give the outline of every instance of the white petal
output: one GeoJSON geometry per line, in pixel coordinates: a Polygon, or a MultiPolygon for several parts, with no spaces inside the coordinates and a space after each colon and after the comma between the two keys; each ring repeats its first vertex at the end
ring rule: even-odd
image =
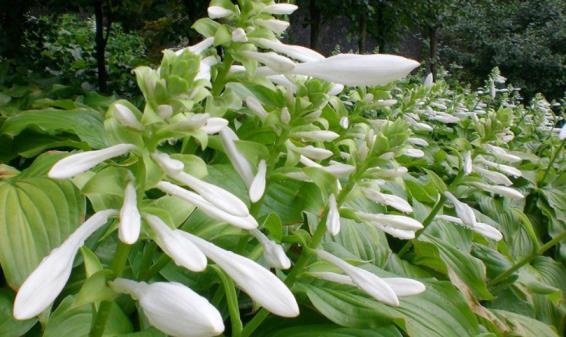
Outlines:
{"type": "Polygon", "coordinates": [[[239,139],[236,134],[230,128],[226,127],[220,131],[221,139],[227,155],[235,170],[236,170],[249,188],[254,178],[253,172],[251,166],[247,160],[239,151],[236,146],[235,141],[239,139]]]}
{"type": "Polygon", "coordinates": [[[232,193],[222,188],[199,179],[185,172],[180,172],[169,175],[174,179],[180,182],[194,190],[203,198],[216,207],[232,215],[240,217],[245,217],[249,216],[249,211],[245,203],[232,193]]]}
{"type": "Polygon", "coordinates": [[[394,306],[399,306],[399,301],[391,287],[375,274],[360,268],[355,267],[335,256],[327,252],[318,249],[316,252],[320,258],[333,264],[344,271],[360,289],[364,291],[377,300],[386,304],[394,306]]]}
{"type": "Polygon", "coordinates": [[[330,234],[334,236],[338,234],[340,230],[340,214],[337,205],[336,199],[334,195],[335,194],[331,194],[328,201],[329,209],[326,222],[327,230],[330,234]]]}
{"type": "Polygon", "coordinates": [[[274,71],[278,73],[287,73],[295,68],[295,63],[288,58],[273,52],[267,52],[263,53],[251,51],[245,51],[241,53],[245,56],[260,62],[268,67],[274,71]]]}
{"type": "Polygon", "coordinates": [[[259,117],[264,120],[268,115],[266,111],[263,107],[260,101],[256,98],[252,96],[246,96],[245,100],[247,107],[259,117]]]}
{"type": "Polygon", "coordinates": [[[258,229],[254,229],[249,231],[253,236],[257,238],[262,245],[264,250],[264,257],[269,265],[270,267],[285,270],[290,268],[291,262],[287,256],[282,246],[272,241],[260,231],[258,229]]]}
{"type": "Polygon", "coordinates": [[[293,73],[306,75],[336,83],[353,86],[368,86],[383,85],[395,80],[403,78],[420,64],[416,61],[393,55],[378,54],[372,55],[340,54],[323,60],[297,64],[293,71],[293,73]]]}
{"type": "Polygon", "coordinates": [[[448,215],[447,215],[441,214],[443,215],[438,215],[434,218],[441,220],[447,221],[450,222],[463,226],[465,226],[463,222],[460,218],[448,215]]]}
{"type": "Polygon", "coordinates": [[[393,290],[397,296],[402,297],[420,294],[426,290],[426,288],[424,284],[418,281],[412,279],[404,278],[393,277],[391,278],[383,278],[381,279],[390,286],[393,290]]]}
{"type": "Polygon", "coordinates": [[[332,156],[333,152],[324,148],[315,147],[311,145],[308,145],[304,147],[293,147],[293,150],[296,150],[297,152],[310,159],[317,160],[323,160],[328,158],[332,156]]]}
{"type": "Polygon", "coordinates": [[[471,173],[473,169],[472,162],[471,153],[470,151],[466,151],[464,154],[464,158],[463,162],[464,168],[463,166],[464,172],[464,174],[467,175],[471,173]]]}
{"type": "Polygon", "coordinates": [[[427,88],[431,88],[433,86],[434,82],[434,81],[432,73],[428,73],[426,77],[425,76],[424,85],[427,88]]]}
{"type": "Polygon", "coordinates": [[[180,55],[186,50],[190,51],[190,52],[198,55],[213,45],[214,41],[214,37],[208,37],[202,41],[192,46],[187,47],[176,51],[175,53],[176,55],[180,55]]]}
{"type": "Polygon", "coordinates": [[[488,238],[496,241],[500,241],[503,237],[502,233],[495,228],[487,224],[478,222],[472,229],[473,230],[484,236],[488,238]]]}
{"type": "Polygon", "coordinates": [[[344,86],[343,84],[339,84],[333,83],[332,87],[331,88],[328,92],[327,94],[330,96],[335,96],[339,94],[344,90],[344,86]]]}
{"type": "Polygon", "coordinates": [[[133,244],[138,240],[141,228],[141,217],[137,205],[137,194],[135,186],[133,182],[129,182],[124,193],[124,202],[120,211],[119,236],[121,241],[127,244],[133,244]]]}
{"type": "Polygon", "coordinates": [[[48,176],[54,179],[68,179],[86,171],[107,160],[124,154],[136,148],[135,145],[129,144],[118,144],[104,149],[73,154],[58,161],[50,170],[48,176]]]}
{"type": "Polygon", "coordinates": [[[338,138],[340,135],[332,131],[322,130],[318,130],[316,131],[306,131],[294,132],[293,135],[294,137],[303,139],[309,141],[321,141],[325,142],[328,141],[332,141],[338,138]]]}
{"type": "Polygon", "coordinates": [[[257,19],[256,18],[255,23],[264,27],[268,29],[277,34],[280,34],[284,32],[289,26],[289,22],[280,20],[272,19],[264,20],[266,19],[257,19]]]}
{"type": "Polygon", "coordinates": [[[220,6],[209,6],[207,10],[209,18],[214,19],[224,18],[233,14],[234,13],[230,10],[220,6]]]}
{"type": "Polygon", "coordinates": [[[40,263],[37,267],[26,279],[19,289],[14,302],[13,314],[16,319],[21,320],[29,319],[38,315],[53,303],[64,287],[71,273],[75,256],[78,250],[89,236],[104,225],[110,216],[116,215],[118,211],[112,210],[103,210],[94,214],[63,242],[59,247],[52,250],[40,263]]]}
{"type": "Polygon", "coordinates": [[[559,135],[559,139],[562,140],[566,139],[566,123],[560,128],[559,135]]]}
{"type": "Polygon", "coordinates": [[[342,116],[339,122],[340,126],[344,129],[347,129],[349,125],[349,120],[347,116],[343,116],[343,118],[342,116]]]}
{"type": "Polygon", "coordinates": [[[164,252],[174,261],[176,265],[180,266],[192,271],[197,272],[203,271],[207,265],[207,261],[205,255],[196,247],[194,243],[181,234],[182,230],[172,229],[157,216],[149,214],[144,214],[144,218],[151,227],[156,235],[155,241],[164,252]]]}
{"type": "Polygon", "coordinates": [[[292,293],[282,281],[275,275],[254,261],[216,246],[211,243],[189,233],[185,233],[207,256],[217,264],[233,279],[235,283],[255,301],[269,311],[279,316],[286,317],[295,317],[299,315],[299,307],[292,293]]]}
{"type": "Polygon", "coordinates": [[[250,215],[244,217],[236,216],[222,210],[200,196],[200,195],[165,181],[161,181],[155,186],[164,192],[174,195],[194,205],[210,217],[220,220],[240,228],[247,229],[252,229],[257,227],[258,225],[257,221],[250,215]]]}
{"type": "Polygon", "coordinates": [[[236,28],[232,33],[232,41],[237,42],[241,42],[243,43],[248,42],[248,39],[245,32],[242,28],[236,28]]]}
{"type": "Polygon", "coordinates": [[[403,150],[403,154],[410,157],[417,158],[421,158],[425,155],[423,151],[419,149],[409,148],[403,150]]]}
{"type": "Polygon", "coordinates": [[[151,325],[168,335],[179,337],[208,337],[220,335],[224,330],[224,325],[222,317],[218,311],[206,298],[201,296],[182,284],[174,282],[158,282],[150,284],[118,278],[110,283],[111,288],[118,292],[130,294],[133,298],[137,299],[146,317],[151,325]]]}
{"type": "Polygon", "coordinates": [[[157,111],[160,117],[164,119],[169,119],[173,114],[173,107],[170,105],[160,105],[157,107],[157,111]]]}
{"type": "Polygon", "coordinates": [[[276,15],[287,15],[291,14],[298,9],[298,6],[292,4],[282,3],[278,3],[280,4],[275,4],[266,6],[261,10],[262,12],[271,14],[276,15]]]}
{"type": "Polygon", "coordinates": [[[491,171],[478,166],[473,165],[473,170],[481,175],[481,176],[486,178],[492,182],[499,185],[510,186],[514,183],[508,178],[508,177],[501,173],[496,171],[491,171]]]}
{"type": "Polygon", "coordinates": [[[281,113],[280,116],[281,120],[284,124],[288,125],[291,119],[291,116],[289,111],[287,107],[285,107],[281,109],[281,113]]]}
{"type": "Polygon", "coordinates": [[[151,156],[158,164],[164,172],[168,175],[176,174],[183,171],[185,165],[181,161],[171,158],[168,154],[161,152],[157,151],[153,153],[152,152],[151,156]]]}
{"type": "Polygon", "coordinates": [[[390,214],[377,214],[362,212],[355,212],[361,219],[366,221],[372,224],[379,224],[385,226],[396,228],[401,230],[414,231],[418,230],[423,228],[423,225],[418,221],[412,218],[406,216],[390,214]]]}
{"type": "Polygon", "coordinates": [[[478,162],[487,166],[495,169],[507,175],[509,175],[517,177],[521,177],[522,175],[521,171],[514,167],[506,165],[493,162],[485,159],[485,158],[478,156],[477,160],[478,162]]]}
{"type": "Polygon", "coordinates": [[[257,38],[252,41],[264,49],[270,49],[276,52],[298,60],[302,62],[307,62],[321,60],[326,59],[323,55],[311,49],[302,46],[294,45],[290,45],[284,44],[279,41],[275,40],[271,40],[263,38],[257,38]]]}
{"type": "Polygon", "coordinates": [[[509,153],[504,149],[500,147],[491,145],[489,144],[484,144],[484,148],[490,153],[502,160],[510,162],[519,162],[523,159],[515,155],[509,153]]]}
{"type": "Polygon", "coordinates": [[[468,205],[458,200],[454,195],[447,191],[443,192],[450,202],[454,205],[456,213],[461,220],[462,220],[465,225],[471,228],[475,225],[476,221],[475,215],[472,208],[468,205]]]}
{"type": "Polygon", "coordinates": [[[308,274],[316,278],[340,284],[355,286],[357,286],[356,285],[348,275],[345,275],[332,272],[309,272],[308,274]]]}
{"type": "Polygon", "coordinates": [[[389,107],[397,103],[397,100],[395,99],[380,99],[375,102],[375,103],[380,106],[389,107]]]}
{"type": "Polygon", "coordinates": [[[139,130],[143,130],[144,128],[143,124],[139,121],[135,115],[129,108],[122,104],[118,103],[114,105],[114,115],[117,120],[123,125],[133,129],[139,130]]]}
{"type": "Polygon", "coordinates": [[[208,134],[215,134],[219,132],[224,128],[228,126],[228,120],[218,117],[212,117],[207,119],[206,124],[200,128],[208,134]]]}
{"type": "Polygon", "coordinates": [[[409,137],[408,140],[408,142],[414,145],[416,145],[426,147],[430,146],[429,145],[429,143],[425,140],[421,138],[413,137],[409,137]]]}
{"type": "Polygon", "coordinates": [[[405,213],[409,213],[413,211],[412,207],[407,201],[402,198],[395,195],[378,192],[371,189],[364,189],[363,191],[364,195],[374,202],[392,207],[400,211],[405,213]]]}
{"type": "Polygon", "coordinates": [[[486,191],[501,195],[502,196],[514,199],[523,199],[525,196],[518,191],[512,188],[504,186],[493,185],[489,185],[481,183],[474,183],[474,185],[486,191]]]}
{"type": "Polygon", "coordinates": [[[261,160],[258,165],[258,170],[256,175],[253,180],[249,190],[249,194],[250,200],[254,203],[261,199],[264,193],[266,184],[266,168],[267,168],[265,160],[261,160]]]}

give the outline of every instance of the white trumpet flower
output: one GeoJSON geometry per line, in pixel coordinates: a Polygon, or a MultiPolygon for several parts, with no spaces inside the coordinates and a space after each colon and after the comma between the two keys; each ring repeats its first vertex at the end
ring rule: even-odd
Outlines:
{"type": "Polygon", "coordinates": [[[199,70],[197,74],[194,79],[195,81],[198,80],[203,80],[210,81],[211,77],[211,67],[216,64],[218,63],[218,59],[214,56],[208,56],[200,61],[199,70]]]}
{"type": "Polygon", "coordinates": [[[267,52],[263,53],[251,51],[245,51],[241,53],[245,56],[260,62],[268,67],[277,73],[287,73],[295,68],[295,64],[293,61],[286,57],[273,52],[267,52]]]}
{"type": "Polygon", "coordinates": [[[208,337],[220,335],[224,330],[224,323],[221,315],[215,307],[206,299],[184,285],[174,282],[159,282],[148,284],[144,282],[137,282],[121,278],[119,278],[109,283],[111,288],[116,292],[129,294],[133,298],[138,300],[145,316],[151,325],[168,335],[179,337],[208,337]]]}
{"type": "Polygon", "coordinates": [[[436,218],[442,220],[454,223],[472,230],[482,235],[483,236],[496,241],[500,241],[503,237],[502,233],[492,226],[484,223],[476,222],[473,227],[466,226],[460,218],[455,217],[448,215],[437,215],[436,218]]]}
{"type": "MultiPolygon", "coordinates": [[[[425,291],[426,289],[425,285],[418,281],[412,279],[395,277],[384,277],[380,279],[385,282],[395,293],[399,297],[405,297],[419,294],[425,291]]],[[[316,278],[340,284],[348,285],[357,287],[351,278],[347,275],[330,272],[309,272],[308,274],[316,278]]]]}
{"type": "Polygon", "coordinates": [[[525,196],[518,191],[512,188],[504,186],[492,185],[477,182],[472,184],[486,191],[501,195],[502,196],[514,199],[523,199],[524,197],[525,196]]]}
{"type": "Polygon", "coordinates": [[[432,87],[434,84],[433,74],[432,73],[428,73],[424,80],[424,83],[423,83],[426,88],[432,88],[432,87]]]}
{"type": "Polygon", "coordinates": [[[332,131],[324,130],[317,130],[315,131],[304,131],[294,132],[292,135],[293,137],[300,138],[307,141],[321,141],[323,142],[332,141],[338,138],[339,136],[340,135],[332,131]]]}
{"type": "Polygon", "coordinates": [[[137,118],[133,112],[126,106],[122,104],[118,103],[114,105],[114,117],[122,124],[127,127],[140,131],[144,129],[143,125],[137,118]]]}
{"type": "Polygon", "coordinates": [[[402,151],[403,156],[404,155],[410,157],[417,158],[421,158],[425,156],[425,154],[422,150],[413,148],[407,148],[402,151]]]}
{"type": "Polygon", "coordinates": [[[276,34],[280,34],[284,32],[288,28],[290,24],[289,22],[275,19],[257,19],[256,18],[255,23],[266,28],[270,30],[274,33],[276,34]]]}
{"type": "Polygon", "coordinates": [[[466,151],[463,156],[463,171],[465,175],[469,175],[472,171],[473,170],[471,153],[470,151],[466,151]]]}
{"type": "Polygon", "coordinates": [[[259,117],[264,120],[268,115],[266,111],[260,101],[256,98],[252,96],[246,96],[245,100],[247,107],[259,117]]]}
{"type": "Polygon", "coordinates": [[[298,9],[298,6],[292,4],[282,3],[278,3],[280,4],[275,4],[266,6],[261,9],[262,12],[274,15],[289,15],[291,14],[298,9]]]}
{"type": "Polygon", "coordinates": [[[48,174],[49,177],[53,179],[66,179],[71,178],[81,173],[85,172],[99,164],[109,159],[123,155],[135,149],[137,146],[130,144],[118,144],[104,149],[84,152],[70,155],[58,161],[51,169],[48,174]]]}
{"type": "Polygon", "coordinates": [[[471,228],[473,228],[476,223],[476,218],[472,208],[468,204],[464,203],[459,200],[450,192],[446,191],[444,194],[450,202],[454,205],[456,213],[463,222],[463,224],[471,228]]]}
{"type": "Polygon", "coordinates": [[[194,54],[200,55],[204,51],[212,46],[214,42],[214,37],[209,37],[194,45],[180,49],[175,52],[176,55],[180,55],[185,51],[187,50],[194,54]]]}
{"type": "Polygon", "coordinates": [[[192,271],[197,272],[203,271],[207,265],[207,261],[206,257],[191,240],[182,235],[181,230],[175,229],[171,229],[162,219],[157,216],[149,214],[144,214],[144,218],[153,230],[155,234],[155,241],[162,250],[173,260],[176,265],[180,266],[192,271]]]}
{"type": "Polygon", "coordinates": [[[232,41],[235,42],[241,42],[243,43],[248,42],[248,39],[244,29],[240,28],[236,28],[232,33],[232,41]]]}
{"type": "Polygon", "coordinates": [[[103,210],[94,214],[80,226],[58,247],[54,249],[41,261],[37,267],[26,279],[19,289],[14,302],[13,313],[15,318],[19,320],[26,320],[38,315],[53,303],[64,287],[71,273],[75,256],[77,252],[87,238],[106,223],[109,217],[114,216],[118,213],[116,210],[103,210]]]}
{"type": "Polygon", "coordinates": [[[331,88],[327,93],[329,96],[335,96],[341,93],[344,89],[344,85],[342,84],[333,83],[332,87],[331,88]]]}
{"type": "Polygon", "coordinates": [[[285,107],[281,109],[280,118],[283,123],[287,125],[288,125],[291,120],[291,116],[289,111],[287,107],[285,107]]]}
{"type": "Polygon", "coordinates": [[[206,120],[206,124],[200,128],[208,134],[214,134],[218,133],[223,129],[228,126],[229,122],[226,119],[218,117],[211,117],[206,120]]]}
{"type": "Polygon", "coordinates": [[[400,197],[392,194],[387,194],[383,193],[367,188],[362,190],[362,191],[367,198],[377,203],[392,207],[400,211],[405,213],[409,213],[413,211],[412,207],[407,201],[400,197]]]}
{"type": "Polygon", "coordinates": [[[266,173],[267,165],[265,160],[261,160],[258,165],[258,169],[256,175],[253,180],[250,186],[249,191],[249,196],[252,203],[259,201],[262,197],[265,191],[266,183],[266,173]]]}
{"type": "Polygon", "coordinates": [[[297,147],[293,145],[289,140],[288,144],[291,149],[310,159],[315,160],[323,160],[328,158],[332,156],[333,152],[324,148],[315,147],[311,145],[308,145],[304,147],[297,147]]]}
{"type": "Polygon", "coordinates": [[[258,229],[254,229],[249,231],[260,243],[262,245],[264,252],[264,257],[270,267],[285,270],[291,268],[291,262],[287,256],[282,246],[269,239],[269,238],[258,229]]]}
{"type": "Polygon", "coordinates": [[[245,217],[249,216],[249,211],[245,203],[232,193],[222,188],[199,179],[183,171],[184,165],[179,161],[173,159],[164,153],[154,153],[153,157],[168,176],[178,181],[194,190],[203,198],[211,204],[225,212],[238,217],[245,217]]]}
{"type": "Polygon", "coordinates": [[[302,62],[306,62],[317,61],[325,59],[323,55],[311,49],[302,46],[296,45],[290,45],[282,43],[277,40],[271,40],[263,38],[256,38],[252,41],[261,47],[266,49],[270,49],[278,53],[283,54],[294,59],[298,60],[302,62]]]}
{"type": "Polygon", "coordinates": [[[415,232],[423,228],[423,225],[418,221],[409,217],[399,215],[383,214],[373,214],[359,211],[355,213],[360,219],[377,228],[383,231],[401,239],[411,239],[415,237],[415,232]]]}
{"type": "Polygon", "coordinates": [[[217,207],[206,200],[200,195],[165,181],[161,181],[155,186],[164,192],[174,195],[197,207],[206,214],[211,217],[225,222],[240,228],[247,229],[252,229],[257,227],[258,225],[257,221],[250,215],[243,217],[237,216],[227,212],[217,207]]]}
{"type": "Polygon", "coordinates": [[[328,202],[329,208],[326,221],[326,226],[327,230],[330,234],[334,236],[338,234],[340,230],[341,226],[340,221],[340,214],[337,205],[336,199],[334,194],[330,194],[328,202]]]}
{"type": "Polygon", "coordinates": [[[339,122],[340,126],[344,129],[347,129],[349,125],[349,120],[347,116],[344,116],[340,118],[339,122]]]}
{"type": "Polygon", "coordinates": [[[255,301],[269,311],[279,316],[286,317],[295,317],[299,315],[299,307],[292,293],[282,281],[275,275],[263,267],[252,260],[216,246],[209,242],[191,234],[185,233],[205,254],[208,258],[212,260],[230,276],[238,286],[241,289],[245,292],[255,301]]]}
{"type": "Polygon", "coordinates": [[[516,155],[510,154],[504,149],[500,147],[491,145],[492,144],[484,144],[484,148],[490,153],[502,160],[507,161],[512,163],[516,162],[520,162],[522,159],[516,155]]]}
{"type": "Polygon", "coordinates": [[[120,221],[118,226],[119,230],[119,239],[126,244],[133,244],[138,240],[141,229],[141,217],[137,205],[137,194],[135,186],[133,182],[129,182],[126,187],[124,194],[124,200],[123,205],[120,211],[120,221]]]}
{"type": "Polygon", "coordinates": [[[213,19],[217,19],[227,17],[233,14],[235,14],[230,10],[220,6],[211,6],[209,7],[208,7],[207,11],[209,18],[213,19]]]}
{"type": "Polygon", "coordinates": [[[305,75],[325,80],[336,83],[353,86],[368,86],[383,85],[395,80],[403,78],[420,64],[417,62],[400,56],[380,54],[368,55],[344,54],[340,54],[319,61],[315,61],[297,64],[292,73],[305,75]]]}
{"type": "Polygon", "coordinates": [[[254,176],[252,168],[249,162],[237,148],[235,142],[238,138],[236,134],[228,126],[220,131],[220,134],[223,145],[227,155],[234,168],[249,188],[253,182],[254,176]]]}
{"type": "Polygon", "coordinates": [[[496,163],[488,160],[478,155],[477,162],[487,166],[491,168],[493,168],[507,175],[510,175],[516,177],[521,177],[522,175],[521,171],[514,167],[508,165],[496,163]]]}
{"type": "Polygon", "coordinates": [[[424,147],[428,147],[430,145],[425,139],[414,137],[409,137],[408,140],[409,143],[415,145],[424,147]]]}
{"type": "Polygon", "coordinates": [[[378,276],[361,268],[355,267],[351,265],[339,258],[329,253],[322,250],[316,250],[316,254],[322,259],[333,264],[334,265],[345,272],[356,286],[377,300],[386,304],[393,306],[399,306],[399,301],[397,296],[391,287],[378,276]]]}
{"type": "Polygon", "coordinates": [[[351,173],[355,171],[355,167],[351,165],[338,162],[334,161],[331,161],[329,166],[323,166],[317,163],[302,155],[300,155],[299,160],[302,164],[308,167],[315,167],[320,168],[329,173],[337,177],[342,177],[350,175],[351,173]]]}
{"type": "Polygon", "coordinates": [[[482,176],[486,178],[492,182],[499,185],[510,186],[514,183],[505,175],[499,172],[495,171],[488,170],[478,166],[474,165],[473,170],[482,176]]]}

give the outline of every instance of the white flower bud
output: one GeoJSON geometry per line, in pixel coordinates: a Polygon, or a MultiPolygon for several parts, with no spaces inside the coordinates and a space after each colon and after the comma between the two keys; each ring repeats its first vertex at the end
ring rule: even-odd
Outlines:
{"type": "Polygon", "coordinates": [[[144,282],[137,282],[119,278],[109,283],[111,288],[116,292],[125,293],[138,300],[145,316],[151,325],[168,335],[179,337],[208,337],[220,335],[224,330],[224,325],[222,317],[216,308],[205,298],[199,295],[184,285],[174,282],[159,282],[148,284],[144,282]]]}
{"type": "Polygon", "coordinates": [[[289,15],[291,14],[298,9],[298,6],[297,6],[293,4],[282,3],[278,3],[278,4],[269,5],[262,8],[262,12],[274,15],[289,15]]]}
{"type": "Polygon", "coordinates": [[[340,214],[337,205],[336,199],[334,194],[330,194],[328,202],[329,208],[326,221],[326,226],[327,230],[330,234],[334,236],[338,234],[341,226],[340,221],[340,214]]]}
{"type": "Polygon", "coordinates": [[[294,137],[303,139],[307,141],[324,141],[322,142],[332,141],[338,138],[340,135],[332,131],[324,130],[318,130],[314,131],[303,131],[295,132],[291,135],[294,137]]]}
{"type": "Polygon", "coordinates": [[[50,170],[48,176],[53,179],[66,179],[71,178],[81,173],[85,172],[99,164],[109,159],[123,155],[135,149],[137,146],[130,144],[118,144],[104,149],[73,154],[58,161],[50,170]]]}
{"type": "Polygon", "coordinates": [[[260,231],[257,229],[253,229],[249,231],[260,243],[263,247],[264,251],[264,256],[269,266],[273,268],[285,270],[291,268],[291,262],[287,256],[282,246],[272,241],[260,231]]]}
{"type": "Polygon", "coordinates": [[[170,105],[159,105],[157,108],[157,112],[160,117],[164,119],[169,119],[173,114],[173,107],[170,105]]]}
{"type": "Polygon", "coordinates": [[[486,191],[501,195],[502,196],[514,199],[522,199],[525,197],[520,192],[512,188],[504,186],[493,185],[489,185],[482,183],[476,182],[478,183],[472,183],[476,186],[486,191]]]}
{"type": "Polygon", "coordinates": [[[252,96],[246,96],[245,100],[247,107],[259,117],[264,120],[268,115],[261,103],[258,99],[252,96]]]}
{"type": "Polygon", "coordinates": [[[266,183],[266,173],[267,165],[265,160],[261,160],[258,165],[257,173],[253,180],[249,190],[249,196],[252,203],[259,201],[262,197],[265,191],[266,183]]]}
{"type": "Polygon", "coordinates": [[[276,34],[280,34],[284,32],[289,26],[290,24],[289,22],[275,19],[257,19],[256,18],[255,23],[266,28],[270,30],[276,34]]]}
{"type": "Polygon", "coordinates": [[[213,19],[217,19],[227,17],[233,14],[234,13],[230,10],[220,6],[209,6],[207,10],[209,18],[213,19]]]}
{"type": "Polygon", "coordinates": [[[135,186],[133,182],[129,182],[126,187],[124,194],[124,200],[123,205],[120,211],[120,221],[118,226],[119,230],[119,239],[126,244],[132,244],[137,241],[141,230],[141,217],[137,205],[137,194],[135,186]]]}
{"type": "Polygon", "coordinates": [[[248,57],[264,64],[271,69],[277,73],[287,73],[291,71],[295,68],[295,63],[288,58],[273,52],[267,52],[263,53],[251,51],[245,51],[241,53],[246,57],[248,57]]]}
{"type": "Polygon", "coordinates": [[[140,131],[144,129],[143,125],[137,118],[133,112],[126,106],[117,102],[114,106],[114,117],[122,124],[127,127],[140,131]]]}
{"type": "Polygon", "coordinates": [[[413,211],[412,207],[407,201],[400,197],[395,195],[382,193],[375,191],[371,189],[363,189],[362,191],[367,198],[377,203],[392,207],[400,211],[405,213],[409,213],[413,211]]]}
{"type": "Polygon", "coordinates": [[[476,222],[475,215],[472,208],[468,205],[458,200],[454,195],[447,191],[443,193],[454,206],[456,213],[466,226],[473,228],[476,222]]]}
{"type": "Polygon", "coordinates": [[[243,43],[248,42],[248,39],[245,32],[242,28],[236,28],[232,33],[232,41],[235,42],[241,42],[243,43]]]}

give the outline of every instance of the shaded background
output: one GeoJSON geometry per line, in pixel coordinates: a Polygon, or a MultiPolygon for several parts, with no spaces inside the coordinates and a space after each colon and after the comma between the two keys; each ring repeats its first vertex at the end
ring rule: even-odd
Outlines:
{"type": "MultiPolygon", "coordinates": [[[[475,86],[480,86],[494,65],[516,86],[522,87],[524,97],[529,98],[541,91],[549,100],[564,98],[566,83],[565,59],[566,43],[566,1],[558,0],[339,0],[298,0],[299,10],[290,16],[291,27],[284,37],[287,42],[309,46],[327,55],[338,52],[374,52],[399,54],[422,61],[426,69],[441,77],[447,70],[453,79],[475,86]]],[[[13,81],[50,80],[121,95],[138,94],[130,70],[138,65],[159,63],[162,49],[190,45],[202,39],[190,27],[198,18],[206,16],[208,1],[174,0],[79,0],[73,1],[51,0],[0,0],[0,85],[9,86],[13,81]]]]}

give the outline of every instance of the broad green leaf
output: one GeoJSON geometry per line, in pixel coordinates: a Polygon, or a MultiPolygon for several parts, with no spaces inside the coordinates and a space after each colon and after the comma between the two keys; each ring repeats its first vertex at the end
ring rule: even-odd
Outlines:
{"type": "Polygon", "coordinates": [[[0,289],[0,336],[5,337],[18,337],[22,336],[30,329],[35,325],[36,321],[35,319],[20,321],[13,318],[13,309],[12,304],[14,300],[14,294],[10,290],[6,289],[0,289]]]}
{"type": "Polygon", "coordinates": [[[0,183],[0,260],[7,282],[12,288],[17,289],[29,274],[50,251],[60,245],[83,221],[85,214],[85,203],[77,188],[70,181],[55,181],[47,178],[37,177],[28,177],[0,183]]]}
{"type": "Polygon", "coordinates": [[[496,315],[507,322],[510,326],[514,336],[527,337],[557,337],[559,336],[556,331],[546,324],[531,318],[518,314],[509,311],[501,310],[492,310],[496,315]]]}
{"type": "Polygon", "coordinates": [[[296,337],[312,337],[316,336],[325,337],[400,337],[402,336],[396,328],[392,326],[367,329],[346,328],[329,324],[319,324],[315,325],[302,325],[280,330],[270,335],[270,337],[287,337],[291,336],[296,337]]]}
{"type": "Polygon", "coordinates": [[[24,130],[28,128],[36,129],[47,134],[54,135],[64,132],[68,132],[74,134],[93,148],[102,148],[107,146],[101,113],[88,109],[61,110],[49,108],[42,110],[33,110],[25,111],[7,119],[2,126],[0,133],[6,134],[13,137],[19,134],[24,130]]]}

